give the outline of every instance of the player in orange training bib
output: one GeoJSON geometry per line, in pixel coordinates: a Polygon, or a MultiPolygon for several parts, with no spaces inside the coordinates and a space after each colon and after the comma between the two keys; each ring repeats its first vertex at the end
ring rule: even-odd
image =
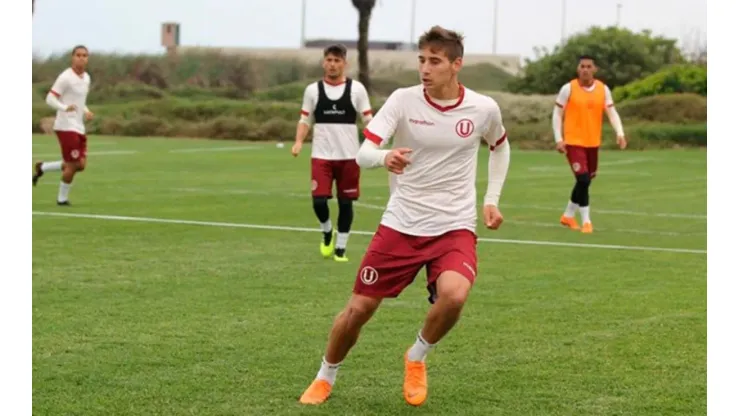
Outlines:
{"type": "Polygon", "coordinates": [[[616,133],[619,149],[624,149],[627,145],[621,121],[614,105],[610,89],[602,82],[593,77],[597,69],[594,57],[589,56],[580,56],[577,71],[578,77],[563,86],[558,94],[553,112],[552,122],[557,149],[560,153],[565,153],[571,169],[575,176],[576,182],[565,211],[561,217],[561,224],[575,230],[581,229],[583,233],[592,233],[593,229],[589,209],[589,186],[596,175],[598,164],[598,152],[601,144],[603,112],[605,111],[616,133]],[[575,218],[576,211],[580,211],[582,223],[580,228],[575,218]]]}

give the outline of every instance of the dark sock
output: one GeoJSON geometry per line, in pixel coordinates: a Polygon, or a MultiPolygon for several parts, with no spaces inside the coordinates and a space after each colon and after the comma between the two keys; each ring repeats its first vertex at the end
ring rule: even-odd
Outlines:
{"type": "MultiPolygon", "coordinates": [[[[340,198],[338,201],[339,209],[339,213],[337,223],[337,229],[339,234],[348,234],[350,231],[353,218],[353,201],[349,199],[344,199],[340,198]]],[[[344,256],[347,247],[336,246],[335,252],[339,257],[344,256]]]]}
{"type": "MultiPolygon", "coordinates": [[[[316,216],[320,223],[323,224],[328,223],[330,215],[328,203],[328,199],[325,197],[313,197],[313,208],[316,216]]],[[[324,238],[324,245],[328,245],[331,243],[332,235],[332,230],[323,230],[324,238]]]]}

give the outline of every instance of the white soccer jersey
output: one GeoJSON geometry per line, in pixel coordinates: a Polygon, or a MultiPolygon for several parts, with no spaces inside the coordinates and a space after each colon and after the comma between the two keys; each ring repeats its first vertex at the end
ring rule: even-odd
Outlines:
{"type": "Polygon", "coordinates": [[[57,110],[56,116],[53,129],[57,131],[74,131],[85,135],[84,115],[86,107],[86,101],[90,86],[91,79],[89,75],[86,71],[82,75],[78,75],[72,68],[68,68],[59,75],[56,80],[51,89],[51,93],[59,99],[65,106],[74,104],[77,108],[75,111],[69,112],[62,110],[57,110]]]}
{"type": "MultiPolygon", "coordinates": [[[[305,90],[301,112],[301,121],[309,125],[313,125],[312,152],[312,158],[328,160],[345,160],[354,159],[359,149],[359,138],[356,124],[329,124],[315,123],[314,112],[319,101],[319,90],[318,81],[308,85],[305,90]]],[[[372,118],[372,109],[366,88],[359,81],[352,79],[350,93],[351,103],[357,113],[361,114],[364,122],[372,118]]],[[[326,96],[329,100],[336,101],[340,100],[345,92],[346,83],[332,84],[322,80],[326,96]]],[[[345,111],[335,107],[332,111],[345,111]]]]}
{"type": "Polygon", "coordinates": [[[492,148],[503,143],[506,137],[499,106],[492,98],[462,87],[459,99],[449,103],[434,102],[420,85],[396,90],[388,99],[365,130],[365,137],[378,145],[385,144],[393,136],[393,148],[405,147],[413,150],[409,155],[411,164],[392,181],[393,189],[386,209],[380,223],[405,234],[419,236],[436,236],[452,230],[466,229],[476,233],[477,212],[476,171],[481,138],[485,139],[492,148]]]}

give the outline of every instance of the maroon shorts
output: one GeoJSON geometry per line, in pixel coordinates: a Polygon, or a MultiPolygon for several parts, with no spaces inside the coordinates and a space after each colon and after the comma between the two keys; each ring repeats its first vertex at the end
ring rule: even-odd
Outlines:
{"type": "Polygon", "coordinates": [[[584,147],[580,146],[566,145],[566,156],[571,168],[575,175],[587,173],[590,174],[591,179],[596,176],[598,165],[598,155],[599,147],[584,147]]]}
{"type": "Polygon", "coordinates": [[[439,236],[429,237],[421,237],[404,234],[381,224],[374,235],[358,270],[354,287],[354,293],[373,297],[395,298],[411,283],[422,268],[426,266],[427,288],[430,294],[429,301],[433,304],[437,296],[435,282],[442,272],[453,271],[461,274],[473,284],[477,273],[477,236],[469,230],[459,230],[451,231],[439,236]]]}
{"type": "Polygon", "coordinates": [[[332,198],[332,182],[336,181],[337,194],[338,198],[354,200],[358,199],[360,195],[359,183],[360,177],[360,169],[354,159],[346,160],[328,160],[312,158],[311,162],[312,196],[332,198]]]}
{"type": "Polygon", "coordinates": [[[85,158],[87,154],[87,139],[85,135],[74,131],[55,131],[61,148],[62,157],[65,162],[75,162],[85,158]]]}

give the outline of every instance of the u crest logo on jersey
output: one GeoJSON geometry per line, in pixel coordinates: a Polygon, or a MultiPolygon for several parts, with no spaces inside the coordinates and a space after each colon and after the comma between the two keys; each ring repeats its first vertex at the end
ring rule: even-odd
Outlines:
{"type": "Polygon", "coordinates": [[[462,119],[457,122],[455,129],[456,133],[462,138],[466,138],[473,134],[475,128],[472,120],[468,119],[462,119]]]}

